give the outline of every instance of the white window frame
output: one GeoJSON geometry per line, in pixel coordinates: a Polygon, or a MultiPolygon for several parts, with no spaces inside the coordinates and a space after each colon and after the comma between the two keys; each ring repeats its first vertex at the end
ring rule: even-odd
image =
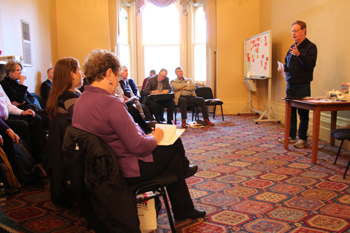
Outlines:
{"type": "Polygon", "coordinates": [[[194,53],[194,47],[197,45],[204,45],[206,49],[206,58],[207,56],[207,49],[206,42],[202,43],[196,43],[195,32],[195,17],[196,13],[199,8],[203,8],[203,6],[199,6],[197,7],[193,7],[193,10],[190,12],[193,12],[193,16],[192,17],[193,21],[192,26],[192,33],[193,31],[192,38],[192,52],[191,50],[192,58],[192,62],[191,66],[193,71],[192,73],[193,81],[196,83],[200,83],[204,85],[206,84],[207,76],[208,76],[207,71],[207,58],[206,61],[206,65],[204,68],[206,72],[205,71],[206,75],[204,82],[203,80],[197,81],[199,80],[195,80],[195,76],[194,61],[195,58],[194,53]]]}
{"type": "Polygon", "coordinates": [[[30,23],[26,21],[22,20],[20,20],[21,22],[21,31],[22,39],[23,57],[23,65],[26,66],[31,66],[33,65],[32,54],[31,38],[30,29],[30,23]],[[27,31],[26,32],[24,31],[27,27],[27,31]]]}
{"type": "MultiPolygon", "coordinates": [[[[188,68],[187,63],[190,58],[187,56],[191,53],[188,53],[188,47],[189,47],[187,43],[188,39],[185,35],[189,33],[185,30],[189,28],[186,26],[187,20],[191,17],[182,15],[182,10],[180,5],[178,1],[174,4],[179,12],[180,34],[180,64],[174,64],[174,70],[168,70],[168,74],[169,72],[175,73],[175,67],[179,66],[183,67],[184,71],[184,76],[186,76],[192,72],[187,69],[188,68]]],[[[149,76],[149,73],[145,73],[144,60],[144,48],[142,34],[142,16],[144,11],[149,3],[150,2],[145,2],[145,6],[143,6],[141,10],[141,14],[137,16],[136,26],[137,28],[137,70],[139,78],[139,83],[143,81],[144,78],[149,76]]],[[[158,73],[160,70],[155,71],[158,73]]],[[[155,32],[156,34],[160,32],[155,32]]]]}
{"type": "Polygon", "coordinates": [[[125,7],[121,7],[120,11],[125,10],[125,11],[127,15],[127,43],[125,43],[120,40],[117,41],[118,46],[119,56],[121,55],[122,47],[124,47],[128,48],[129,54],[129,61],[124,62],[120,56],[120,59],[121,65],[126,65],[128,69],[129,73],[128,78],[129,78],[133,79],[132,60],[132,56],[131,49],[132,47],[130,41],[131,43],[131,32],[130,27],[131,23],[130,16],[130,9],[125,7]]]}

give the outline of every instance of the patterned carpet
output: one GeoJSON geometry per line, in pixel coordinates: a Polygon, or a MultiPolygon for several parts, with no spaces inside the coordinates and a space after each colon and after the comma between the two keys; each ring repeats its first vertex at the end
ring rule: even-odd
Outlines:
{"type": "MultiPolygon", "coordinates": [[[[217,233],[226,232],[271,232],[275,233],[290,232],[297,233],[350,232],[350,173],[346,179],[341,179],[350,155],[349,151],[343,151],[336,165],[332,165],[337,151],[337,147],[331,147],[324,141],[319,142],[318,165],[311,164],[311,147],[299,149],[290,146],[290,150],[284,150],[282,145],[276,140],[284,135],[284,125],[275,123],[266,123],[254,124],[257,115],[225,116],[225,122],[221,121],[221,115],[214,120],[215,127],[195,129],[187,129],[182,137],[186,150],[187,155],[193,164],[198,164],[200,168],[199,172],[193,177],[187,179],[191,194],[196,207],[207,211],[207,217],[203,219],[176,222],[176,227],[179,232],[191,233],[196,232],[213,232],[217,233]]],[[[20,194],[10,197],[2,211],[9,219],[18,222],[23,232],[86,232],[86,222],[79,217],[79,209],[66,210],[51,204],[48,188],[41,190],[23,190],[20,194]]],[[[169,232],[170,227],[163,207],[158,220],[158,232],[169,232]]]]}

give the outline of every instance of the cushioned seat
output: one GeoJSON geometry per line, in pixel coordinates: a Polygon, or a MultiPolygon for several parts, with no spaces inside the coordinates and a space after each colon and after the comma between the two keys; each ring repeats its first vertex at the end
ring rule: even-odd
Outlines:
{"type": "MultiPolygon", "coordinates": [[[[344,140],[350,140],[350,129],[336,129],[332,131],[333,136],[338,140],[341,140],[341,144],[340,144],[339,148],[334,164],[336,164],[337,160],[341,150],[344,140]]],[[[349,161],[347,165],[346,169],[343,176],[343,179],[345,179],[346,174],[350,164],[350,158],[349,161]]]]}
{"type": "Polygon", "coordinates": [[[212,91],[210,87],[200,87],[195,90],[197,96],[200,97],[204,98],[206,102],[206,106],[214,106],[213,120],[215,118],[216,112],[216,106],[219,105],[220,105],[221,109],[222,119],[224,121],[223,109],[222,104],[223,106],[223,102],[219,99],[215,99],[214,100],[212,91]]]}

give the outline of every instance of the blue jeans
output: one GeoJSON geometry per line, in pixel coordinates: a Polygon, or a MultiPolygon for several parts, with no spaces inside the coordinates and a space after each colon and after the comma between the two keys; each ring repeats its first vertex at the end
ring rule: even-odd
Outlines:
{"type": "MultiPolygon", "coordinates": [[[[303,84],[293,84],[287,83],[287,86],[286,91],[287,97],[299,97],[301,98],[306,97],[311,95],[310,84],[311,83],[303,84]]],[[[300,120],[299,127],[299,131],[298,133],[299,139],[306,140],[307,140],[307,135],[309,119],[309,110],[302,109],[298,109],[298,112],[300,120]]],[[[290,134],[289,136],[293,139],[297,138],[296,137],[297,127],[297,115],[296,117],[297,108],[293,107],[292,108],[291,117],[290,130],[290,134]]]]}

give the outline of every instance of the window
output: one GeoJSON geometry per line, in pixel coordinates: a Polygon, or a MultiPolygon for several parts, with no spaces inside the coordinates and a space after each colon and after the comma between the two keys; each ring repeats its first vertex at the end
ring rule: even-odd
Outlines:
{"type": "Polygon", "coordinates": [[[168,70],[168,76],[170,80],[176,78],[174,71],[175,67],[180,66],[180,20],[178,8],[173,4],[169,5],[168,7],[162,8],[157,7],[152,4],[147,4],[142,14],[142,41],[144,57],[144,77],[148,76],[150,70],[155,69],[157,73],[163,68],[168,70]]]}
{"type": "Polygon", "coordinates": [[[194,49],[193,47],[194,54],[193,58],[194,60],[193,65],[194,63],[194,79],[197,83],[198,81],[202,82],[205,82],[206,80],[207,67],[206,64],[206,24],[205,15],[203,9],[203,7],[199,7],[196,11],[195,14],[194,27],[194,49]]]}
{"type": "Polygon", "coordinates": [[[120,36],[118,41],[119,47],[119,51],[120,61],[121,65],[124,65],[128,67],[129,73],[129,77],[132,77],[130,63],[131,65],[130,54],[130,46],[129,37],[128,20],[128,16],[127,12],[123,7],[120,12],[119,20],[120,32],[120,36]]]}
{"type": "Polygon", "coordinates": [[[22,37],[23,51],[24,65],[32,65],[32,61],[31,46],[30,27],[29,23],[22,20],[21,21],[22,33],[22,37]]]}

